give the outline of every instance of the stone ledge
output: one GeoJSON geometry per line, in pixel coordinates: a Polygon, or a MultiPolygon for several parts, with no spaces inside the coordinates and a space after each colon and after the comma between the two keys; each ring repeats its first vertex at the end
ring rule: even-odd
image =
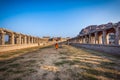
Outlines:
{"type": "Polygon", "coordinates": [[[4,45],[0,46],[0,52],[11,51],[9,50],[21,49],[25,48],[34,47],[38,46],[38,44],[24,44],[22,45],[4,45]]]}
{"type": "Polygon", "coordinates": [[[112,45],[106,45],[92,44],[86,44],[74,43],[70,43],[70,45],[78,47],[81,47],[90,49],[103,52],[115,55],[120,55],[120,46],[112,45]]]}

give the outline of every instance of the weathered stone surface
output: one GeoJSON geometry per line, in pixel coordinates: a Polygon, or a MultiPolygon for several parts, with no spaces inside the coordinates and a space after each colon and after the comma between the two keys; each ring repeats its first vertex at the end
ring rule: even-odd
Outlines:
{"type": "Polygon", "coordinates": [[[85,44],[75,43],[71,43],[71,45],[77,47],[81,47],[90,49],[95,50],[102,52],[108,53],[114,55],[119,55],[120,57],[120,46],[112,45],[103,45],[89,44],[85,44]]]}
{"type": "Polygon", "coordinates": [[[69,43],[74,46],[87,48],[100,51],[109,53],[114,54],[119,54],[120,56],[120,22],[116,23],[110,23],[96,26],[96,25],[86,27],[85,29],[82,29],[78,36],[77,36],[73,38],[68,40],[69,43]]]}

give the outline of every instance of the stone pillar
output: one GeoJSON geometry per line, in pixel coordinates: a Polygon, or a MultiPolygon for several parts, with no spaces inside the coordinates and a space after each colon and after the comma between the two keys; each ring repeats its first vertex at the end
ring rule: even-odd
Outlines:
{"type": "Polygon", "coordinates": [[[17,37],[16,40],[16,44],[19,44],[19,37],[17,37]]]}
{"type": "Polygon", "coordinates": [[[93,36],[91,34],[91,43],[92,45],[94,41],[93,40],[93,36]]]}
{"type": "Polygon", "coordinates": [[[83,42],[85,45],[85,35],[83,38],[83,42]]]}
{"type": "Polygon", "coordinates": [[[24,40],[22,36],[21,40],[21,44],[24,44],[24,40]]]}
{"type": "Polygon", "coordinates": [[[34,36],[33,38],[33,44],[34,42],[34,36]]]}
{"type": "Polygon", "coordinates": [[[104,29],[103,31],[103,37],[102,44],[106,45],[107,43],[106,35],[106,31],[104,29]]]}
{"type": "Polygon", "coordinates": [[[26,34],[26,44],[28,44],[28,36],[26,34]]]}
{"type": "Polygon", "coordinates": [[[79,43],[81,43],[81,38],[79,36],[79,43]]]}
{"type": "Polygon", "coordinates": [[[39,45],[41,43],[41,39],[39,37],[39,45]]]}
{"type": "Polygon", "coordinates": [[[35,43],[37,43],[37,38],[35,36],[35,43]]]}
{"type": "Polygon", "coordinates": [[[115,31],[116,29],[115,38],[115,45],[119,45],[120,34],[119,27],[116,27],[115,31]]]}
{"type": "Polygon", "coordinates": [[[90,42],[91,44],[95,44],[95,36],[94,35],[90,35],[91,37],[90,38],[90,42]]]}
{"type": "Polygon", "coordinates": [[[34,43],[36,43],[35,40],[35,36],[34,39],[34,43]]]}
{"type": "Polygon", "coordinates": [[[13,41],[15,41],[14,37],[14,33],[11,33],[10,40],[10,44],[14,45],[15,42],[13,41]]]}
{"type": "Polygon", "coordinates": [[[24,35],[24,44],[28,43],[27,42],[26,35],[24,35]]]}
{"type": "Polygon", "coordinates": [[[102,41],[102,35],[98,35],[98,43],[101,44],[102,44],[103,39],[102,41]]]}
{"type": "Polygon", "coordinates": [[[106,44],[109,44],[109,34],[110,33],[106,34],[106,44]]]}
{"type": "Polygon", "coordinates": [[[82,43],[82,36],[80,39],[80,43],[82,43]]]}
{"type": "Polygon", "coordinates": [[[91,44],[91,34],[89,34],[89,44],[91,44]]]}
{"type": "Polygon", "coordinates": [[[93,37],[93,44],[95,44],[95,34],[93,37]]]}
{"type": "Polygon", "coordinates": [[[82,35],[82,43],[84,43],[84,39],[82,35]]]}
{"type": "Polygon", "coordinates": [[[35,43],[37,43],[37,38],[35,38],[35,43]]]}
{"type": "Polygon", "coordinates": [[[32,42],[32,37],[30,35],[30,45],[32,42]]]}
{"type": "Polygon", "coordinates": [[[38,43],[40,43],[40,38],[38,38],[38,43]]]}
{"type": "Polygon", "coordinates": [[[21,34],[19,34],[19,44],[21,44],[21,34]]]}
{"type": "Polygon", "coordinates": [[[94,44],[94,38],[91,34],[91,44],[94,44]]]}
{"type": "Polygon", "coordinates": [[[36,38],[36,43],[38,43],[38,38],[36,38]]]}
{"type": "Polygon", "coordinates": [[[33,43],[33,37],[31,37],[31,43],[33,43]]]}
{"type": "Polygon", "coordinates": [[[80,43],[80,38],[78,36],[78,43],[80,43]]]}
{"type": "Polygon", "coordinates": [[[5,44],[5,32],[1,31],[1,35],[0,44],[3,45],[5,44]]]}
{"type": "Polygon", "coordinates": [[[74,39],[74,43],[76,43],[76,39],[74,39]]]}
{"type": "Polygon", "coordinates": [[[98,44],[98,34],[99,33],[95,32],[95,44],[98,44]]]}
{"type": "Polygon", "coordinates": [[[34,43],[36,43],[36,38],[34,38],[34,43]]]}
{"type": "Polygon", "coordinates": [[[78,43],[78,38],[76,38],[76,43],[78,43]]]}
{"type": "Polygon", "coordinates": [[[39,45],[39,38],[37,38],[38,42],[37,42],[39,45]]]}
{"type": "Polygon", "coordinates": [[[28,43],[29,45],[30,43],[30,37],[29,35],[27,39],[28,43]]]}
{"type": "Polygon", "coordinates": [[[87,42],[87,36],[85,36],[85,45],[87,42]]]}
{"type": "Polygon", "coordinates": [[[81,43],[81,38],[79,36],[79,43],[81,43]]]}
{"type": "Polygon", "coordinates": [[[84,43],[84,37],[82,35],[82,43],[84,43]]]}

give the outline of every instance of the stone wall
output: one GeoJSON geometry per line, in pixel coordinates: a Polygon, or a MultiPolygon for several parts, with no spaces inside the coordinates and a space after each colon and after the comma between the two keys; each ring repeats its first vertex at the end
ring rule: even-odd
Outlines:
{"type": "Polygon", "coordinates": [[[82,32],[82,34],[80,34],[75,37],[68,40],[68,41],[73,43],[76,42],[83,44],[97,44],[101,45],[99,44],[105,45],[109,45],[113,44],[116,45],[120,45],[120,22],[112,24],[108,24],[110,23],[103,25],[98,26],[102,28],[98,29],[97,30],[97,26],[96,29],[92,30],[91,29],[92,26],[90,27],[91,28],[86,31],[88,32],[82,32]]]}
{"type": "Polygon", "coordinates": [[[77,47],[82,47],[95,50],[107,53],[118,55],[120,55],[120,22],[116,23],[110,23],[102,25],[100,25],[96,26],[96,29],[95,26],[88,26],[90,27],[85,28],[85,32],[83,29],[81,33],[80,31],[80,34],[75,37],[70,39],[66,41],[66,44],[70,45],[68,44],[70,44],[77,47]]]}
{"type": "Polygon", "coordinates": [[[0,52],[4,52],[12,50],[21,49],[33,47],[38,47],[36,46],[40,47],[49,46],[55,44],[55,42],[54,41],[50,41],[48,42],[44,42],[31,44],[22,44],[8,45],[0,45],[0,52]]]}
{"type": "Polygon", "coordinates": [[[6,51],[20,49],[33,47],[40,46],[46,46],[54,44],[55,42],[52,41],[52,42],[42,38],[33,36],[20,33],[19,33],[12,31],[2,28],[0,28],[0,52],[5,52],[6,51]],[[6,40],[8,38],[7,42],[6,40]],[[5,37],[7,36],[7,38],[5,37]]]}
{"type": "Polygon", "coordinates": [[[120,57],[120,46],[114,45],[105,45],[91,44],[86,44],[74,43],[70,43],[70,45],[77,47],[81,47],[90,49],[95,50],[102,52],[103,52],[115,55],[119,55],[120,57]]]}
{"type": "Polygon", "coordinates": [[[35,47],[39,45],[37,44],[25,44],[21,45],[4,45],[0,46],[0,52],[3,52],[13,50],[26,48],[35,47]]]}

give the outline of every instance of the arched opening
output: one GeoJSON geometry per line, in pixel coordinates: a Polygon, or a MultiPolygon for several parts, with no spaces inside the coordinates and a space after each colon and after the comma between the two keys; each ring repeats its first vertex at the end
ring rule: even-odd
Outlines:
{"type": "Polygon", "coordinates": [[[103,44],[103,40],[102,31],[98,32],[98,44],[103,44]]]}
{"type": "Polygon", "coordinates": [[[5,34],[1,33],[0,34],[0,45],[4,45],[5,43],[5,34]]]}
{"type": "Polygon", "coordinates": [[[91,35],[91,43],[94,44],[95,44],[95,34],[93,32],[91,35]]]}
{"type": "Polygon", "coordinates": [[[86,42],[88,45],[89,41],[89,35],[86,35],[86,42]]]}
{"type": "Polygon", "coordinates": [[[18,34],[14,34],[14,44],[18,44],[18,34]]]}
{"type": "Polygon", "coordinates": [[[109,33],[109,44],[115,44],[115,33],[109,33]]]}
{"type": "Polygon", "coordinates": [[[115,29],[113,28],[111,28],[107,30],[107,37],[106,35],[107,39],[107,44],[113,45],[114,43],[115,45],[115,29]]]}
{"type": "Polygon", "coordinates": [[[9,44],[9,34],[8,36],[6,33],[5,37],[4,41],[5,39],[5,44],[9,44]]]}

